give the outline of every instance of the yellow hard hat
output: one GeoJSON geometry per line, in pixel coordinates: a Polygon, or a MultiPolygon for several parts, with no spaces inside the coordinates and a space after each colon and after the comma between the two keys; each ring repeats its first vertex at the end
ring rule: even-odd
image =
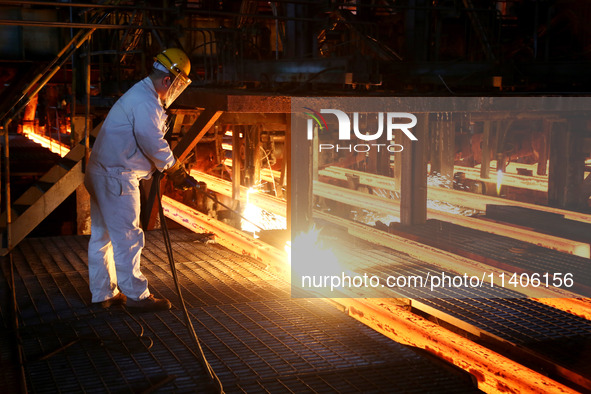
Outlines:
{"type": "Polygon", "coordinates": [[[180,75],[185,78],[189,78],[188,77],[191,67],[190,61],[188,57],[181,49],[175,48],[168,48],[163,51],[153,59],[160,63],[174,75],[178,77],[180,75]]]}

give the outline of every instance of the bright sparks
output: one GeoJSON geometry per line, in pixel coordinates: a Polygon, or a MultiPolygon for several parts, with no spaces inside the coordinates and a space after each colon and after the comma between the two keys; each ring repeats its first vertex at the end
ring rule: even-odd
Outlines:
{"type": "Polygon", "coordinates": [[[342,270],[337,257],[328,245],[320,239],[320,230],[314,226],[308,232],[298,234],[292,241],[293,250],[290,246],[291,255],[295,250],[298,259],[298,263],[302,263],[306,271],[313,270],[311,271],[332,272],[342,270]]]}
{"type": "Polygon", "coordinates": [[[503,175],[503,171],[499,169],[497,172],[497,180],[496,187],[497,195],[500,195],[500,193],[502,185],[503,175]]]}
{"type": "MultiPolygon", "coordinates": [[[[292,278],[301,278],[306,276],[325,277],[343,275],[341,274],[354,275],[351,271],[345,268],[340,262],[336,254],[330,246],[320,238],[320,230],[315,225],[312,229],[305,233],[298,234],[293,240],[289,248],[290,252],[290,263],[292,267],[292,278]]],[[[303,285],[296,279],[296,287],[303,285]]],[[[327,290],[317,289],[321,293],[327,290]]],[[[337,286],[333,290],[338,290],[341,288],[337,286]]],[[[326,296],[331,294],[322,294],[326,296]]]]}
{"type": "MultiPolygon", "coordinates": [[[[241,215],[247,220],[241,219],[241,229],[246,232],[252,233],[255,238],[257,237],[257,232],[261,231],[261,229],[266,230],[275,230],[284,229],[287,227],[286,218],[263,209],[257,206],[250,198],[251,194],[259,193],[258,189],[248,188],[246,195],[246,205],[241,215]]],[[[256,202],[255,198],[252,199],[256,202]]]]}
{"type": "Polygon", "coordinates": [[[249,232],[253,233],[253,237],[257,238],[257,232],[261,229],[253,224],[254,223],[258,224],[260,222],[261,214],[261,209],[255,205],[250,203],[250,199],[249,198],[250,194],[256,192],[256,190],[250,187],[247,192],[246,205],[244,210],[242,214],[247,220],[243,219],[241,221],[241,227],[243,231],[249,232]]]}

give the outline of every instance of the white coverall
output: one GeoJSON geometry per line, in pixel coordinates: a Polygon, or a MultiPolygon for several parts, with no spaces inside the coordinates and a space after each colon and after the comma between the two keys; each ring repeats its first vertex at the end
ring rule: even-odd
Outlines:
{"type": "Polygon", "coordinates": [[[169,145],[163,138],[163,126],[166,119],[166,115],[151,79],[147,77],[137,83],[116,102],[107,116],[93,146],[85,176],[85,185],[91,197],[91,235],[88,248],[89,279],[93,302],[101,302],[117,295],[119,290],[132,300],[142,300],[150,295],[147,280],[140,270],[140,258],[144,243],[144,234],[139,222],[140,204],[139,179],[149,179],[156,169],[162,171],[170,167],[176,162],[169,145]]]}

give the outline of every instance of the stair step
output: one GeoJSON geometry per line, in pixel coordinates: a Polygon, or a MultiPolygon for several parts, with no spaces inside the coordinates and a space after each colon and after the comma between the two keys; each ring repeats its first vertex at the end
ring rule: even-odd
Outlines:
{"type": "MultiPolygon", "coordinates": [[[[83,167],[81,160],[84,158],[86,150],[82,142],[71,149],[69,153],[56,164],[12,204],[11,231],[12,237],[11,242],[13,247],[23,239],[82,183],[84,178],[83,167]]],[[[0,215],[0,237],[5,237],[5,233],[6,211],[0,215]]],[[[102,123],[91,132],[90,142],[94,142],[96,136],[100,130],[102,123]]],[[[6,244],[0,250],[0,255],[5,256],[9,251],[6,244]]]]}
{"type": "Polygon", "coordinates": [[[18,217],[19,216],[27,210],[31,205],[27,204],[14,204],[12,205],[13,211],[13,217],[15,212],[16,213],[18,217]]]}
{"type": "Polygon", "coordinates": [[[66,157],[65,157],[61,159],[57,165],[61,167],[62,168],[69,170],[75,166],[78,161],[69,159],[66,157]]]}
{"type": "Polygon", "coordinates": [[[35,187],[44,192],[46,192],[56,183],[51,182],[47,182],[39,181],[35,183],[34,187],[35,187]]]}

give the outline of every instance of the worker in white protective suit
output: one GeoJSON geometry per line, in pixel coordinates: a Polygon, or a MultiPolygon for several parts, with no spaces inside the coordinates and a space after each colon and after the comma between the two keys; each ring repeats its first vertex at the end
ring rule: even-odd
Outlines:
{"type": "Polygon", "coordinates": [[[140,270],[140,258],[144,243],[144,234],[139,222],[140,208],[139,179],[149,179],[156,170],[166,172],[176,188],[187,189],[191,179],[180,162],[176,160],[168,144],[164,138],[165,110],[191,82],[188,76],[190,69],[190,61],[184,52],[176,48],[169,48],[156,56],[151,74],[137,83],[116,102],[106,117],[92,150],[86,170],[85,185],[91,197],[91,235],[88,248],[89,282],[92,295],[92,302],[106,308],[113,305],[126,304],[128,308],[139,310],[160,310],[171,309],[170,300],[156,298],[149,292],[147,279],[140,270]]]}

